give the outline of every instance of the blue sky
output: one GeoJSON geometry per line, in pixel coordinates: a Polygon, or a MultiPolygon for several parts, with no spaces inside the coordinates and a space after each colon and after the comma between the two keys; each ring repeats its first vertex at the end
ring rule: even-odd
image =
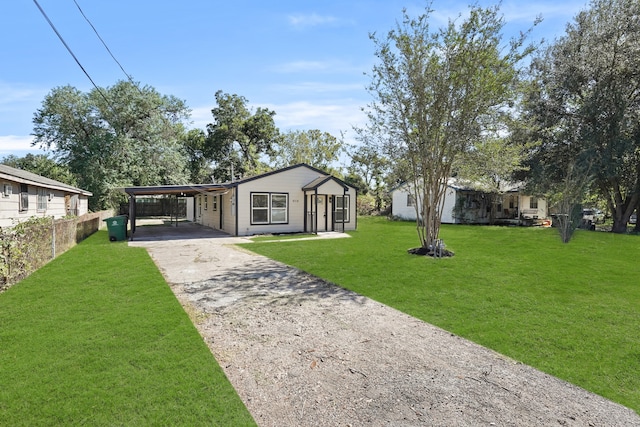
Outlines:
{"type": "MultiPolygon", "coordinates": [[[[216,91],[245,96],[252,108],[267,107],[276,111],[276,125],[283,131],[294,129],[319,129],[337,136],[344,130],[348,143],[353,139],[352,126],[365,123],[361,110],[372,98],[365,88],[369,80],[366,75],[375,63],[374,46],[368,36],[372,31],[382,35],[394,27],[404,7],[413,15],[421,14],[427,3],[422,1],[374,0],[235,1],[189,0],[181,2],[115,0],[103,1],[76,0],[127,73],[142,84],[153,86],[161,93],[185,100],[192,112],[192,127],[204,129],[210,121],[216,91]]],[[[30,146],[33,116],[47,93],[57,86],[71,85],[83,91],[91,90],[92,85],[52,30],[32,0],[5,2],[0,19],[0,157],[41,152],[30,146]]],[[[37,0],[98,86],[107,87],[126,77],[103,46],[72,0],[37,0]]],[[[533,32],[530,40],[551,39],[563,35],[566,25],[578,11],[588,6],[586,0],[576,0],[524,2],[517,0],[503,0],[501,10],[507,22],[506,36],[528,29],[539,14],[545,20],[533,32]]],[[[435,29],[467,10],[471,1],[433,0],[431,24],[435,29]]],[[[486,6],[497,2],[482,0],[478,4],[486,6]]]]}

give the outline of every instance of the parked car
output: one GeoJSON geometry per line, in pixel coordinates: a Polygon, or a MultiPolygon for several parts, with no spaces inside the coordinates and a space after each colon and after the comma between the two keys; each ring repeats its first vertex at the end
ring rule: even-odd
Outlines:
{"type": "Polygon", "coordinates": [[[583,209],[583,222],[588,223],[596,224],[604,222],[604,213],[598,209],[593,208],[583,209]]]}

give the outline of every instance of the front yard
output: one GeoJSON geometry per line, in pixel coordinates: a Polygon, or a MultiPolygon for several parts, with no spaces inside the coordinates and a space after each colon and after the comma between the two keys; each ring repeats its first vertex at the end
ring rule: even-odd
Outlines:
{"type": "Polygon", "coordinates": [[[145,249],[128,247],[126,242],[110,243],[106,231],[101,230],[0,295],[0,424],[10,426],[88,425],[95,426],[131,425],[212,426],[251,426],[255,423],[145,249]]]}
{"type": "Polygon", "coordinates": [[[445,225],[440,234],[455,257],[436,260],[407,254],[406,250],[419,245],[414,224],[407,222],[390,222],[383,218],[363,218],[350,239],[295,241],[247,244],[246,248],[297,267],[407,313],[627,406],[640,411],[640,284],[640,275],[636,259],[640,242],[637,236],[600,233],[579,230],[569,244],[562,244],[555,229],[445,225]]]}

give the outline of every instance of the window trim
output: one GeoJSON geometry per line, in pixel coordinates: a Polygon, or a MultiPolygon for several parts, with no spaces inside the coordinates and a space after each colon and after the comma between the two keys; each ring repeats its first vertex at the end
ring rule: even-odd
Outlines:
{"type": "Polygon", "coordinates": [[[289,223],[289,193],[273,192],[250,192],[250,225],[280,225],[289,223]],[[267,206],[254,207],[254,196],[267,196],[267,206]],[[273,202],[274,197],[284,196],[285,207],[275,207],[274,209],[273,202]],[[255,221],[254,212],[259,210],[260,211],[266,211],[266,221],[255,221]],[[284,212],[284,220],[280,221],[278,220],[274,220],[274,211],[280,212],[284,212]]]}
{"type": "Polygon", "coordinates": [[[37,212],[46,212],[48,203],[48,193],[46,189],[44,188],[39,187],[37,190],[37,202],[36,207],[37,212]]]}
{"type": "Polygon", "coordinates": [[[9,198],[13,193],[13,187],[11,183],[4,183],[3,186],[3,197],[5,198],[9,198]]]}
{"type": "Polygon", "coordinates": [[[415,200],[414,196],[410,193],[407,193],[407,197],[406,204],[407,207],[414,207],[415,205],[415,200]]]}
{"type": "Polygon", "coordinates": [[[29,209],[29,198],[28,187],[30,187],[26,184],[21,183],[20,186],[19,211],[22,212],[27,212],[29,209]]]}
{"type": "Polygon", "coordinates": [[[333,205],[334,206],[333,213],[333,219],[334,223],[350,223],[350,197],[349,193],[344,195],[338,195],[334,196],[334,200],[333,205]],[[345,208],[344,203],[342,207],[338,207],[338,199],[343,199],[347,201],[345,208]],[[337,219],[337,213],[346,213],[346,221],[344,218],[340,219],[337,219]]]}

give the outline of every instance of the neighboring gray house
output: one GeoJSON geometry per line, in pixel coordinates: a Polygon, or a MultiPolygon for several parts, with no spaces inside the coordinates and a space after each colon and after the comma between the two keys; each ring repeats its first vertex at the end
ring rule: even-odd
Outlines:
{"type": "Polygon", "coordinates": [[[52,179],[47,178],[30,172],[0,164],[0,227],[9,227],[33,217],[49,217],[60,218],[70,215],[79,216],[88,213],[88,198],[92,193],[52,179]]]}
{"type": "MultiPolygon", "coordinates": [[[[194,197],[193,214],[186,215],[196,222],[236,236],[277,233],[340,231],[355,230],[357,225],[356,208],[356,190],[339,179],[321,170],[305,164],[299,164],[256,176],[225,183],[140,187],[128,187],[123,189],[130,197],[130,216],[135,220],[135,198],[139,196],[158,195],[174,195],[178,197],[194,197]]],[[[132,226],[135,232],[135,221],[132,226]]]]}
{"type": "MultiPolygon", "coordinates": [[[[547,204],[545,199],[522,193],[517,185],[511,185],[500,194],[491,194],[476,190],[452,178],[448,180],[441,221],[443,223],[487,224],[491,223],[502,224],[530,224],[542,222],[548,218],[547,204]]],[[[416,220],[416,209],[414,196],[409,191],[408,182],[395,187],[391,192],[392,196],[392,216],[403,219],[416,220]]],[[[545,221],[544,225],[550,225],[549,221],[545,221]]]]}

